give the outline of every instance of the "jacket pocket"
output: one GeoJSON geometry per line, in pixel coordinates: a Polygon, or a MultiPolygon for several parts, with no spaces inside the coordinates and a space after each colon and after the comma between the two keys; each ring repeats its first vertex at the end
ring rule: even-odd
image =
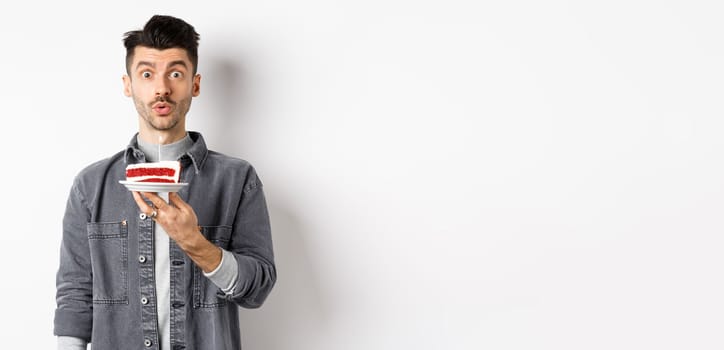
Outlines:
{"type": "MultiPolygon", "coordinates": [[[[202,270],[194,264],[193,269],[193,302],[194,308],[216,308],[226,306],[227,302],[221,293],[221,289],[204,275],[202,270]]],[[[227,226],[201,226],[201,232],[209,241],[223,249],[228,249],[231,233],[231,227],[227,226]]]]}
{"type": "Polygon", "coordinates": [[[111,304],[128,303],[128,229],[126,220],[120,222],[100,223],[88,223],[87,228],[91,257],[93,280],[93,302],[99,304],[111,304]]]}

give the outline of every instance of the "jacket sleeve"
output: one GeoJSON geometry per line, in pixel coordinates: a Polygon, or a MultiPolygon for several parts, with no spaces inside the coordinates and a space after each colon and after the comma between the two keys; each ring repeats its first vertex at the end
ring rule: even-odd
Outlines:
{"type": "Polygon", "coordinates": [[[92,275],[89,244],[87,237],[87,225],[90,215],[87,204],[82,195],[79,188],[79,180],[76,178],[69,195],[63,220],[59,267],[56,276],[56,300],[57,306],[54,319],[54,335],[59,336],[69,336],[78,338],[90,342],[92,329],[92,275]]]}
{"type": "Polygon", "coordinates": [[[230,250],[235,256],[238,267],[238,275],[233,294],[225,295],[220,292],[220,296],[224,297],[240,306],[247,308],[259,308],[271,291],[276,281],[276,270],[274,259],[269,216],[265,197],[261,183],[256,174],[252,169],[250,179],[245,185],[237,212],[233,228],[230,250]]]}

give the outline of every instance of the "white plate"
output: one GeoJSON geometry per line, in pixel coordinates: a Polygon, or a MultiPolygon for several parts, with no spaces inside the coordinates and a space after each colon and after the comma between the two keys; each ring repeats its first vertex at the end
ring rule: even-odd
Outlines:
{"type": "Polygon", "coordinates": [[[127,181],[121,180],[118,182],[127,187],[127,189],[131,191],[148,192],[177,192],[183,187],[188,185],[188,183],[161,183],[145,182],[141,182],[127,181]]]}

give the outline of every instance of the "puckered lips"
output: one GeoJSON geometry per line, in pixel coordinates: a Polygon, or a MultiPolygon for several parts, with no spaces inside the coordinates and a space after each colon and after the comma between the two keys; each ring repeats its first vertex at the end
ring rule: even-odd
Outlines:
{"type": "Polygon", "coordinates": [[[165,102],[160,102],[153,105],[152,108],[157,114],[163,116],[168,115],[171,111],[171,105],[165,102]]]}

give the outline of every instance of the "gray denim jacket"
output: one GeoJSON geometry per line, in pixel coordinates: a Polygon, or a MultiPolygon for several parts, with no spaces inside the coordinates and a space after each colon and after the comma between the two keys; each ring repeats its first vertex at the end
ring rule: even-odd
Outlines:
{"type": "MultiPolygon", "coordinates": [[[[159,340],[156,319],[153,250],[153,220],[142,216],[130,192],[118,181],[125,179],[126,164],[145,162],[145,155],[138,149],[135,135],[126,150],[86,167],[77,175],[71,188],[63,221],[63,233],[57,277],[57,308],[55,312],[54,335],[71,336],[91,341],[93,350],[158,349],[159,340]]],[[[190,184],[179,191],[179,195],[194,208],[203,234],[208,240],[234,254],[239,266],[239,274],[234,293],[228,296],[221,292],[174,242],[170,241],[171,349],[241,349],[237,306],[256,308],[261,306],[275,284],[276,276],[268,211],[261,183],[254,169],[248,162],[208,150],[200,133],[188,132],[195,144],[180,159],[182,167],[181,181],[190,184]]]]}

